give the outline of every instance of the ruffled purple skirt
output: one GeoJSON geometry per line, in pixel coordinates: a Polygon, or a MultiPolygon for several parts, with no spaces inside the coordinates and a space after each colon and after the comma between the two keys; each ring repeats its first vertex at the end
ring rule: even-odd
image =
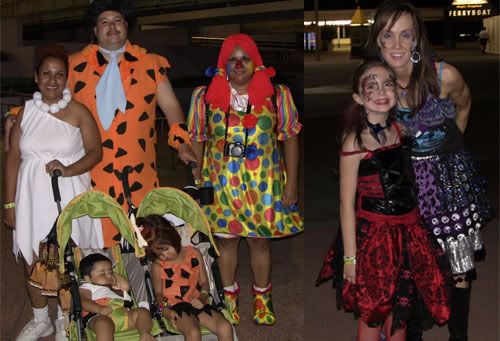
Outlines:
{"type": "Polygon", "coordinates": [[[462,150],[458,152],[441,155],[434,155],[422,157],[412,157],[413,167],[418,188],[418,199],[420,211],[426,222],[427,226],[438,242],[449,257],[453,275],[464,274],[474,270],[474,256],[483,251],[483,243],[480,232],[481,227],[491,218],[491,208],[487,193],[486,179],[479,175],[478,167],[468,151],[462,150]]]}

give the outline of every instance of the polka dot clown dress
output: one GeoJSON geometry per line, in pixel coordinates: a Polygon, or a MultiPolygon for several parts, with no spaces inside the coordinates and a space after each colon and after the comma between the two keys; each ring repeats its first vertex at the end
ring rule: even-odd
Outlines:
{"type": "Polygon", "coordinates": [[[277,113],[273,113],[265,106],[259,114],[252,110],[248,113],[231,109],[226,120],[226,113],[205,104],[205,87],[199,87],[194,90],[188,119],[188,126],[192,141],[205,142],[202,176],[203,186],[214,186],[214,204],[201,207],[210,221],[213,233],[235,235],[245,237],[276,238],[294,234],[303,231],[303,221],[296,206],[285,207],[282,201],[283,190],[286,182],[286,173],[283,159],[278,146],[278,141],[283,141],[297,134],[302,126],[298,121],[298,115],[289,88],[278,84],[276,97],[277,113]],[[224,147],[226,140],[230,143],[239,142],[246,146],[246,153],[244,158],[224,156],[224,147]],[[247,138],[244,137],[247,129],[247,138]]]}

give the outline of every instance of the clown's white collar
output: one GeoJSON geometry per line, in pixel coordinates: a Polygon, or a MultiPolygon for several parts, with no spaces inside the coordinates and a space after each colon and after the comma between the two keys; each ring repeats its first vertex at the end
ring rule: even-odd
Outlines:
{"type": "Polygon", "coordinates": [[[233,110],[246,112],[248,103],[248,94],[239,95],[236,89],[232,86],[230,82],[229,83],[231,94],[230,103],[233,110]]]}

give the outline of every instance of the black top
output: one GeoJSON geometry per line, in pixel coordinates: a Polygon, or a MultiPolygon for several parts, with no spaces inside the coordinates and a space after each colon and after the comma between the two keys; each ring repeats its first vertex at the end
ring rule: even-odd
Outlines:
{"type": "Polygon", "coordinates": [[[389,215],[399,215],[408,213],[414,209],[417,205],[412,178],[409,171],[410,167],[410,163],[408,149],[401,144],[371,151],[371,158],[366,158],[361,160],[358,173],[359,177],[359,181],[363,183],[363,186],[358,185],[358,193],[361,197],[360,208],[365,211],[389,215]],[[366,178],[377,174],[380,175],[373,180],[366,178]]]}

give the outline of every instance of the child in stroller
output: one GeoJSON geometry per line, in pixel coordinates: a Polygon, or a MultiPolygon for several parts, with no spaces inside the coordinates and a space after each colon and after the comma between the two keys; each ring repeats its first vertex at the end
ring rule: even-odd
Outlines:
{"type": "Polygon", "coordinates": [[[231,324],[217,311],[209,303],[209,286],[208,277],[201,254],[197,249],[191,246],[181,246],[181,238],[173,226],[164,217],[157,215],[150,215],[145,217],[137,219],[137,225],[142,227],[141,233],[147,242],[146,253],[152,262],[152,278],[156,298],[161,307],[163,316],[169,320],[184,336],[186,340],[201,340],[200,324],[215,334],[222,341],[233,341],[233,332],[231,324]]]}
{"type": "Polygon", "coordinates": [[[152,321],[149,311],[143,308],[129,309],[132,305],[132,299],[128,293],[130,286],[127,280],[123,277],[113,272],[112,263],[110,259],[99,253],[95,253],[87,256],[80,261],[80,273],[83,279],[79,289],[80,296],[83,309],[83,327],[87,326],[96,333],[97,340],[113,340],[115,331],[120,331],[135,328],[139,331],[141,341],[151,341],[156,339],[151,335],[152,321]]]}

